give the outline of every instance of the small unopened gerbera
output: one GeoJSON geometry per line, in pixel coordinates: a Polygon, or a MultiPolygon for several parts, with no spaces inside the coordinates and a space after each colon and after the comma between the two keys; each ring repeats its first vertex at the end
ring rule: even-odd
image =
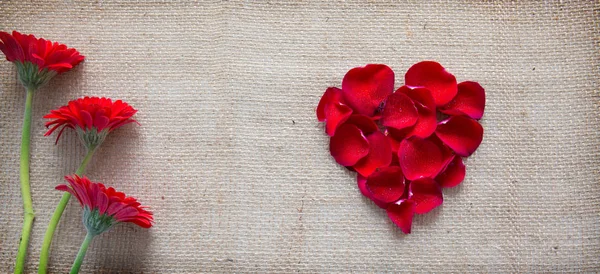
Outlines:
{"type": "MultiPolygon", "coordinates": [[[[59,130],[56,143],[65,129],[69,128],[75,131],[87,149],[87,153],[76,173],[77,175],[81,176],[97,148],[102,144],[108,134],[114,130],[124,125],[137,122],[131,117],[138,111],[128,104],[120,100],[114,101],[108,98],[90,97],[85,97],[71,101],[66,105],[52,111],[43,118],[49,119],[45,126],[50,129],[46,132],[45,136],[51,135],[54,131],[59,130]]],[[[45,235],[40,254],[40,258],[39,269],[41,273],[45,273],[48,264],[50,248],[55,230],[65,208],[71,196],[70,192],[64,193],[50,221],[45,235]]]]}
{"type": "Polygon", "coordinates": [[[94,237],[109,230],[118,223],[127,222],[133,223],[144,228],[151,228],[153,221],[153,215],[133,197],[127,196],[122,192],[117,191],[111,187],[107,187],[101,183],[93,182],[85,177],[80,177],[75,175],[65,177],[69,185],[60,185],[55,188],[58,190],[65,191],[75,196],[83,208],[83,223],[87,229],[87,234],[71,270],[71,273],[78,273],[89,244],[94,237]]]}
{"type": "Polygon", "coordinates": [[[31,230],[34,218],[33,202],[31,196],[29,177],[29,157],[33,96],[36,90],[58,74],[68,71],[83,61],[84,57],[75,48],[69,48],[65,45],[29,35],[22,34],[14,30],[12,34],[5,32],[0,32],[0,49],[5,55],[7,60],[15,64],[20,81],[26,89],[26,95],[23,124],[21,143],[20,166],[20,179],[24,209],[24,220],[14,273],[23,273],[26,255],[31,230]]]}

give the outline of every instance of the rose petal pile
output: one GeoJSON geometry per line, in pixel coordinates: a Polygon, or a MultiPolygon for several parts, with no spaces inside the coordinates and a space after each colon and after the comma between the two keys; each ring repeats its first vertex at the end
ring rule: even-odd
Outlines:
{"type": "Polygon", "coordinates": [[[318,120],[325,123],[325,131],[330,137],[330,153],[338,163],[357,172],[358,186],[362,194],[387,211],[389,218],[405,233],[410,233],[414,214],[425,214],[443,203],[442,188],[458,186],[465,176],[465,168],[462,157],[468,157],[479,147],[483,137],[483,129],[477,120],[482,118],[485,106],[485,91],[478,83],[470,81],[457,83],[456,78],[437,62],[423,61],[412,66],[405,74],[405,84],[394,91],[395,74],[388,66],[380,64],[370,64],[352,69],[344,76],[341,88],[331,87],[326,90],[319,103],[316,112],[318,120]]]}

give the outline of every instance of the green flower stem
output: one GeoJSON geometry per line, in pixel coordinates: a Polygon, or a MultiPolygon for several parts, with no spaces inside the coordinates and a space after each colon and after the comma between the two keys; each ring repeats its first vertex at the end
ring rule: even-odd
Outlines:
{"type": "Polygon", "coordinates": [[[17,255],[14,273],[19,274],[23,273],[30,235],[31,230],[35,214],[34,215],[31,193],[29,169],[30,165],[29,161],[31,128],[32,106],[33,97],[35,89],[28,86],[26,94],[26,99],[24,117],[22,131],[20,165],[20,180],[24,211],[24,217],[23,226],[21,234],[21,238],[17,255]]]}
{"type": "MultiPolygon", "coordinates": [[[[62,197],[51,219],[45,234],[40,255],[40,259],[39,263],[38,272],[40,274],[45,274],[47,271],[48,259],[49,261],[50,248],[52,241],[54,233],[67,204],[71,197],[71,193],[65,192],[62,197]]],[[[87,165],[91,159],[95,151],[95,147],[89,149],[85,157],[76,172],[78,176],[82,175],[87,165]]]]}
{"type": "Polygon", "coordinates": [[[70,274],[75,274],[79,273],[80,268],[84,258],[89,245],[94,236],[93,234],[88,232],[82,244],[75,260],[71,269],[70,274]]]}

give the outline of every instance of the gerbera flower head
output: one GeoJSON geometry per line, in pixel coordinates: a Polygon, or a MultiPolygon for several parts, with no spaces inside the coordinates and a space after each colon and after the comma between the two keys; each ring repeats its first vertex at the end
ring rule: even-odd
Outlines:
{"type": "Polygon", "coordinates": [[[92,182],[86,177],[80,177],[75,175],[65,177],[68,183],[56,187],[57,190],[68,192],[77,198],[84,210],[83,222],[88,232],[94,235],[98,235],[108,230],[118,223],[125,222],[133,223],[144,228],[151,228],[153,221],[153,215],[133,197],[127,196],[122,192],[118,192],[112,187],[106,187],[102,183],[92,182]]]}
{"type": "Polygon", "coordinates": [[[0,32],[0,49],[5,55],[7,60],[14,63],[17,67],[20,79],[24,86],[33,88],[37,88],[43,85],[56,75],[67,71],[78,65],[85,57],[79,53],[76,49],[67,47],[66,45],[36,37],[33,35],[25,35],[13,30],[12,34],[5,32],[0,32]]]}
{"type": "Polygon", "coordinates": [[[56,140],[57,142],[65,128],[70,128],[75,130],[82,141],[88,149],[95,148],[103,142],[108,133],[122,126],[137,121],[131,118],[138,111],[120,99],[113,102],[110,98],[90,97],[85,97],[71,101],[66,105],[52,111],[43,117],[50,120],[45,125],[49,129],[45,134],[46,137],[59,128],[61,128],[56,140]]]}

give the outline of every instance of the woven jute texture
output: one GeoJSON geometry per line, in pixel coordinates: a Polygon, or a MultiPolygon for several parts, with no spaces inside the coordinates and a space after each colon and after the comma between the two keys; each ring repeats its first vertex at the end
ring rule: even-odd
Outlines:
{"type": "MultiPolygon", "coordinates": [[[[290,1],[286,2],[220,1],[196,3],[171,1],[44,1],[0,1],[0,30],[28,32],[75,47],[88,59],[72,71],[56,77],[36,94],[34,101],[31,159],[32,190],[36,214],[26,272],[36,272],[42,239],[50,217],[62,193],[53,189],[65,175],[74,172],[85,153],[74,132],[66,132],[56,146],[53,137],[44,137],[43,114],[85,94],[125,100],[140,110],[136,116],[142,126],[132,124],[111,133],[88,167],[87,176],[138,198],[155,212],[156,226],[146,230],[133,225],[120,225],[92,241],[81,272],[92,273],[305,272],[600,272],[600,72],[600,1],[486,1],[334,2],[290,1]],[[412,64],[422,60],[437,60],[461,80],[479,81],[487,93],[484,141],[476,153],[467,160],[467,177],[459,188],[445,190],[444,206],[415,219],[412,234],[404,236],[378,207],[361,195],[356,186],[355,174],[336,164],[328,152],[328,139],[313,110],[327,86],[339,86],[347,69],[369,63],[386,63],[396,71],[396,87],[402,85],[404,73],[412,64]]],[[[18,162],[24,95],[13,64],[1,61],[0,72],[0,273],[13,270],[23,215],[18,176],[18,162]]],[[[67,273],[84,237],[80,205],[72,199],[63,217],[51,249],[50,270],[54,273],[67,273]]]]}

